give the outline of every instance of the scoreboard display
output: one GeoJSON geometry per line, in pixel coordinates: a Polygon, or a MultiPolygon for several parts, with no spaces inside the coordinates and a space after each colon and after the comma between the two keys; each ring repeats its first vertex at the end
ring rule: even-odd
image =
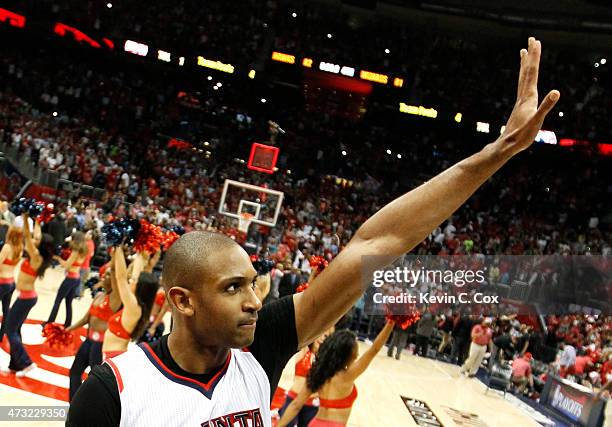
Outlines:
{"type": "Polygon", "coordinates": [[[253,143],[251,149],[249,160],[247,166],[249,169],[270,174],[274,173],[279,153],[279,148],[274,146],[257,143],[253,143]]]}

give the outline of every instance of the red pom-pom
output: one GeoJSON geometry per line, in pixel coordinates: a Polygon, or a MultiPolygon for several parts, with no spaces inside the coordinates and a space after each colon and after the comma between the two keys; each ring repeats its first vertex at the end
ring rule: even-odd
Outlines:
{"type": "Polygon", "coordinates": [[[150,223],[143,219],[140,222],[140,228],[134,244],[134,249],[138,252],[146,252],[152,254],[157,252],[160,248],[164,240],[164,236],[161,228],[150,223]]]}
{"type": "Polygon", "coordinates": [[[324,258],[320,256],[312,256],[310,259],[309,263],[311,267],[319,272],[319,273],[325,269],[328,265],[328,261],[324,258]]]}
{"type": "Polygon", "coordinates": [[[300,293],[304,291],[309,287],[309,283],[307,281],[306,283],[300,284],[296,289],[296,293],[300,293]]]}
{"type": "Polygon", "coordinates": [[[396,325],[398,325],[401,329],[405,330],[413,324],[417,322],[421,317],[419,312],[413,312],[415,313],[396,315],[392,314],[388,314],[385,319],[389,320],[394,321],[396,325]]]}
{"type": "Polygon", "coordinates": [[[62,248],[60,253],[60,257],[64,260],[68,260],[69,256],[70,258],[71,252],[72,252],[70,248],[62,248]]]}
{"type": "Polygon", "coordinates": [[[163,250],[166,251],[170,248],[175,241],[179,239],[180,236],[175,232],[173,231],[169,231],[164,234],[162,244],[163,250]]]}
{"type": "Polygon", "coordinates": [[[54,205],[50,203],[45,206],[43,210],[40,214],[36,219],[39,223],[47,224],[53,219],[55,215],[53,209],[54,209],[54,205]]]}
{"type": "Polygon", "coordinates": [[[50,346],[48,347],[58,350],[62,350],[72,345],[74,338],[72,333],[65,330],[64,326],[56,323],[49,323],[45,325],[42,334],[46,339],[46,343],[50,346]]]}

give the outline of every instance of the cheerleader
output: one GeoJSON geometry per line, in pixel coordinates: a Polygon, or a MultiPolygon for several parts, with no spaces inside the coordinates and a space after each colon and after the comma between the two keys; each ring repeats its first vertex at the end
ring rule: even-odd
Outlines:
{"type": "Polygon", "coordinates": [[[115,277],[117,290],[124,307],[108,319],[108,329],[105,334],[102,348],[104,360],[125,352],[131,339],[138,339],[143,333],[148,323],[150,314],[159,285],[157,278],[152,273],[142,272],[145,262],[144,257],[140,254],[136,255],[132,272],[132,279],[128,279],[127,269],[123,249],[119,247],[112,252],[112,273],[115,277]],[[135,292],[131,291],[129,280],[135,284],[135,292]]]}
{"type": "Polygon", "coordinates": [[[137,342],[152,342],[160,339],[164,332],[165,326],[163,322],[163,316],[170,311],[170,307],[166,297],[164,289],[160,287],[157,292],[155,298],[151,313],[149,317],[149,324],[145,332],[137,342]]]}
{"type": "MultiPolygon", "coordinates": [[[[299,391],[306,387],[306,379],[309,373],[320,344],[326,337],[332,334],[334,329],[330,328],[331,329],[308,346],[302,349],[298,354],[294,372],[294,380],[286,396],[285,401],[278,414],[282,417],[289,406],[296,398],[299,391]]],[[[287,424],[291,426],[307,427],[310,422],[317,414],[319,407],[319,400],[315,395],[311,395],[294,418],[287,424]]],[[[316,268],[311,271],[311,280],[318,274],[318,269],[316,268]]],[[[301,285],[302,288],[298,288],[298,292],[305,290],[306,285],[301,285]]]]}
{"type": "Polygon", "coordinates": [[[87,337],[78,350],[70,370],[70,380],[69,399],[71,400],[80,386],[82,381],[82,374],[88,366],[93,367],[102,363],[102,346],[105,333],[108,327],[108,321],[113,314],[121,308],[121,300],[115,285],[115,280],[111,280],[111,273],[107,270],[100,283],[104,291],[96,294],[89,310],[81,320],[65,330],[69,331],[73,331],[88,324],[87,337]]]}
{"type": "Polygon", "coordinates": [[[362,356],[358,358],[358,349],[357,336],[350,330],[340,330],[335,332],[322,343],[306,380],[306,386],[302,388],[294,400],[286,409],[277,426],[284,427],[294,418],[313,392],[319,393],[320,406],[315,418],[307,425],[311,427],[341,427],[346,426],[351,413],[352,407],[357,397],[357,390],[354,382],[368,367],[376,355],[380,351],[392,332],[395,323],[389,320],[376,338],[372,345],[362,356]]]}
{"type": "Polygon", "coordinates": [[[41,232],[39,223],[35,224],[34,238],[31,234],[28,215],[23,214],[23,221],[25,240],[25,247],[28,257],[22,262],[17,279],[16,288],[18,292],[17,298],[10,310],[7,321],[6,332],[10,345],[10,357],[9,370],[15,372],[17,377],[22,377],[37,366],[31,360],[24,347],[21,338],[21,328],[31,310],[37,302],[37,294],[35,288],[35,282],[37,278],[42,278],[46,270],[51,264],[54,252],[53,238],[49,235],[41,232]]]}
{"type": "Polygon", "coordinates": [[[20,260],[23,252],[23,229],[15,226],[10,226],[6,235],[6,242],[0,251],[0,298],[2,306],[2,323],[0,327],[0,343],[4,337],[6,326],[6,320],[8,317],[11,299],[15,286],[15,269],[20,260]]]}
{"type": "Polygon", "coordinates": [[[66,272],[66,277],[58,289],[54,304],[48,319],[46,323],[51,323],[55,321],[62,300],[65,300],[66,306],[66,314],[64,326],[69,327],[72,322],[72,300],[76,297],[81,281],[80,269],[87,256],[89,251],[84,233],[76,231],[72,234],[70,243],[71,253],[68,259],[64,260],[58,256],[53,257],[59,262],[66,272]]]}
{"type": "MultiPolygon", "coordinates": [[[[278,415],[282,417],[289,406],[295,399],[299,391],[306,386],[306,380],[319,347],[321,339],[312,343],[307,347],[301,350],[298,354],[294,372],[294,380],[288,392],[284,403],[278,415]]],[[[319,408],[318,399],[314,396],[310,396],[298,413],[293,419],[288,422],[289,426],[307,427],[310,422],[316,415],[319,408]]]]}
{"type": "MultiPolygon", "coordinates": [[[[145,342],[152,342],[159,339],[163,334],[165,327],[163,322],[163,318],[170,309],[164,289],[161,286],[157,291],[149,318],[148,324],[142,336],[138,339],[138,343],[145,342]]],[[[145,262],[145,267],[143,268],[143,272],[152,273],[161,256],[161,250],[158,250],[154,255],[147,260],[148,254],[144,253],[142,254],[145,262]]],[[[132,263],[128,269],[128,275],[135,264],[136,263],[132,263]]]]}

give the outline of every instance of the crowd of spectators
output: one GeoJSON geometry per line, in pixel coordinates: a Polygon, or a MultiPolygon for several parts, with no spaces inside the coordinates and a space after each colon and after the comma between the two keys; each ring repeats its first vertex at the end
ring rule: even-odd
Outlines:
{"type": "MultiPolygon", "coordinates": [[[[305,111],[299,102],[283,104],[282,112],[272,113],[260,103],[257,84],[232,80],[214,90],[213,81],[182,83],[176,71],[116,60],[78,50],[80,61],[71,61],[71,52],[38,45],[33,51],[9,47],[0,61],[0,73],[5,83],[0,91],[0,140],[43,169],[55,171],[60,178],[105,189],[105,200],[97,207],[57,205],[64,218],[78,226],[94,220],[99,228],[108,213],[141,215],[154,223],[225,232],[254,246],[254,251],[273,258],[279,264],[272,288],[273,297],[292,292],[309,276],[311,255],[335,256],[365,220],[386,203],[477,150],[490,135],[476,136],[445,124],[395,120],[375,104],[358,124],[320,111],[305,111]],[[248,236],[239,235],[235,221],[217,213],[223,184],[228,178],[283,191],[286,197],[276,227],[252,226],[248,236]],[[244,158],[251,141],[267,138],[267,119],[280,119],[289,132],[280,139],[281,154],[278,173],[269,176],[250,171],[235,157],[244,158]],[[186,149],[168,148],[168,135],[184,134],[206,139],[186,149]],[[187,103],[178,93],[185,90],[195,98],[187,103]]],[[[249,63],[270,56],[264,42],[269,36],[273,47],[303,56],[318,52],[332,59],[384,71],[398,70],[415,78],[408,85],[414,102],[469,113],[486,112],[500,120],[510,112],[518,48],[482,49],[479,43],[439,34],[425,43],[407,27],[382,21],[354,22],[341,11],[303,4],[294,12],[285,2],[247,2],[237,13],[227,1],[200,12],[195,2],[184,1],[162,12],[159,5],[136,11],[134,2],[124,2],[108,10],[87,1],[70,11],[59,2],[42,2],[38,10],[23,10],[40,16],[48,8],[54,17],[65,17],[116,37],[136,35],[169,48],[207,52],[234,63],[239,56],[249,63]],[[312,30],[320,20],[331,26],[327,28],[312,30]],[[365,37],[373,32],[391,37],[365,37]]],[[[609,158],[547,146],[536,146],[496,175],[456,213],[413,250],[415,254],[556,255],[611,255],[610,203],[609,158]]],[[[543,85],[561,89],[565,115],[546,123],[567,136],[612,142],[609,125],[603,123],[612,99],[602,82],[608,74],[595,75],[584,57],[552,50],[543,58],[543,85]]],[[[546,337],[531,338],[529,326],[517,320],[500,321],[495,338],[509,334],[513,348],[505,357],[530,352],[537,360],[560,365],[540,348],[556,349],[561,341],[590,357],[592,364],[574,363],[573,371],[566,366],[562,373],[593,382],[593,371],[604,381],[610,370],[610,320],[603,317],[549,317],[546,337]]],[[[469,344],[469,320],[458,314],[441,317],[438,329],[452,319],[448,333],[457,338],[446,353],[459,362],[465,355],[465,339],[469,344]]],[[[362,307],[355,307],[352,327],[367,335],[372,332],[372,322],[361,318],[362,307]]],[[[495,280],[504,283],[503,270],[495,280]]]]}
{"type": "Polygon", "coordinates": [[[50,0],[43,0],[35,6],[27,2],[17,2],[11,9],[34,20],[57,21],[76,27],[92,36],[106,37],[115,40],[129,39],[153,44],[159,49],[185,55],[195,52],[204,52],[209,56],[218,60],[247,65],[256,58],[261,48],[268,29],[265,20],[272,14],[270,7],[264,3],[253,0],[240,2],[240,8],[231,3],[218,1],[203,4],[194,0],[186,0],[170,3],[160,2],[143,7],[140,1],[102,2],[90,0],[76,3],[50,0]]]}
{"type": "MultiPolygon", "coordinates": [[[[361,13],[337,4],[269,0],[265,2],[246,1],[238,8],[227,2],[209,2],[204,6],[194,0],[183,0],[171,5],[160,3],[143,8],[136,1],[120,2],[110,8],[103,2],[86,1],[75,5],[69,2],[43,1],[34,6],[17,2],[16,11],[37,18],[62,20],[80,28],[119,39],[137,39],[179,55],[202,54],[237,65],[266,64],[273,49],[302,57],[309,57],[403,77],[405,81],[405,97],[415,103],[453,112],[459,112],[482,121],[497,120],[510,113],[515,88],[507,83],[514,80],[518,64],[518,52],[525,40],[499,37],[477,37],[461,34],[437,26],[430,28],[408,22],[403,18],[376,13],[361,13]]],[[[594,69],[594,62],[599,62],[606,52],[572,49],[555,45],[554,40],[545,40],[546,47],[542,61],[542,89],[558,88],[563,95],[559,107],[564,115],[549,118],[548,125],[565,137],[603,142],[612,140],[606,113],[612,105],[612,94],[607,89],[610,77],[609,66],[605,62],[594,69]]]]}

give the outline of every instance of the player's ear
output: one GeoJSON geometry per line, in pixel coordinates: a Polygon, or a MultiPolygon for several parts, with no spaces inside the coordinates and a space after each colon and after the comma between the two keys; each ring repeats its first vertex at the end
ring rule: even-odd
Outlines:
{"type": "Polygon", "coordinates": [[[169,289],[168,294],[168,299],[171,305],[177,312],[183,315],[188,316],[193,316],[195,311],[194,303],[193,299],[195,295],[189,289],[177,286],[169,289]]]}

